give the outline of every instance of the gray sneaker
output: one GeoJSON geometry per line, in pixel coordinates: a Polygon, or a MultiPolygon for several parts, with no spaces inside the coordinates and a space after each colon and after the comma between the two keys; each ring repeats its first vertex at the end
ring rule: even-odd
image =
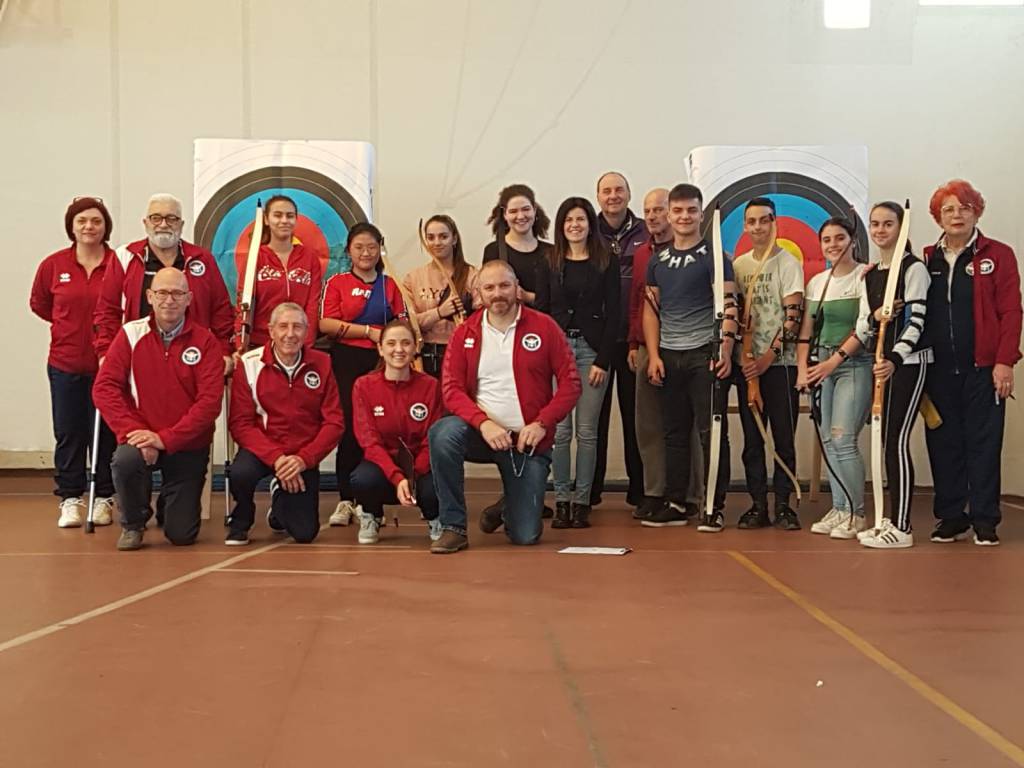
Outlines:
{"type": "Polygon", "coordinates": [[[122,531],[117,543],[117,549],[121,551],[132,551],[140,549],[143,545],[143,531],[137,530],[127,530],[122,531]]]}

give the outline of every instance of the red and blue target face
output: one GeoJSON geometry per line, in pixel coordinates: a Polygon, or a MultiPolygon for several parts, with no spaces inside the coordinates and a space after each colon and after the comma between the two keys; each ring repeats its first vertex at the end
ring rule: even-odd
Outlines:
{"type": "MultiPolygon", "coordinates": [[[[805,282],[826,268],[817,233],[824,221],[837,215],[849,218],[853,215],[850,203],[834,190],[817,180],[791,173],[780,172],[753,176],[732,184],[707,205],[705,216],[708,222],[716,204],[721,204],[723,248],[734,256],[752,249],[750,238],[743,231],[744,206],[754,197],[766,197],[775,204],[777,220],[777,242],[796,257],[803,265],[805,282]]],[[[866,253],[867,243],[866,232],[858,216],[857,222],[860,253],[866,253]]]]}
{"type": "Polygon", "coordinates": [[[357,222],[367,220],[367,216],[348,192],[335,181],[308,169],[275,167],[251,172],[228,183],[211,198],[197,218],[195,230],[196,242],[212,252],[234,302],[239,275],[243,274],[258,200],[265,202],[274,194],[284,194],[296,202],[298,213],[294,239],[318,254],[325,278],[350,269],[350,262],[344,249],[349,229],[357,222]]]}

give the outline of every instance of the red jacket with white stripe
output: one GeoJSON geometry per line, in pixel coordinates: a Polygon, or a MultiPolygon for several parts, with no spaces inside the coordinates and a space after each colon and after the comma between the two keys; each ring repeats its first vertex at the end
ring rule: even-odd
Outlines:
{"type": "Polygon", "coordinates": [[[286,455],[298,455],[309,468],[315,468],[337,446],[344,429],[343,415],[329,357],[325,352],[304,348],[302,359],[291,378],[275,359],[271,343],[245,353],[233,376],[229,425],[231,433],[238,445],[249,451],[271,468],[279,458],[286,455]]]}
{"type": "Polygon", "coordinates": [[[126,323],[110,345],[93,387],[93,400],[105,420],[117,437],[118,443],[125,443],[129,432],[140,429],[156,432],[163,442],[167,453],[206,448],[212,441],[215,420],[220,412],[223,389],[223,365],[222,346],[210,331],[186,317],[183,328],[166,349],[154,320],[151,316],[126,323]]]}
{"type": "MultiPolygon", "coordinates": [[[[100,297],[96,305],[94,347],[98,357],[103,357],[122,324],[139,319],[148,240],[143,239],[118,248],[105,274],[100,297]]],[[[231,343],[234,313],[225,284],[213,256],[207,250],[182,240],[180,246],[184,261],[184,272],[193,295],[188,309],[190,317],[195,323],[211,330],[221,345],[222,356],[230,354],[233,350],[231,343]]]]}
{"type": "Polygon", "coordinates": [[[35,314],[51,324],[48,363],[55,368],[68,373],[94,375],[97,370],[97,357],[93,347],[93,316],[105,274],[115,256],[113,250],[107,248],[103,261],[89,275],[77,260],[75,245],[49,255],[39,266],[31,289],[30,308],[35,314]]]}
{"type": "MultiPolygon", "coordinates": [[[[561,329],[549,315],[520,304],[520,315],[514,334],[513,370],[520,407],[525,424],[540,421],[545,429],[544,440],[535,448],[539,454],[549,450],[553,444],[556,425],[573,409],[581,393],[581,383],[574,356],[561,329]]],[[[445,354],[442,377],[443,402],[446,408],[477,429],[489,417],[475,402],[478,372],[482,343],[482,324],[485,310],[472,315],[454,331],[445,354]]]]}
{"type": "MultiPolygon", "coordinates": [[[[276,253],[267,245],[261,246],[258,253],[254,286],[252,328],[249,342],[250,348],[261,347],[269,341],[268,325],[272,311],[278,305],[285,302],[294,302],[303,307],[307,315],[309,324],[305,346],[312,347],[318,332],[318,317],[323,273],[319,259],[314,251],[296,243],[289,257],[286,270],[276,253]]],[[[238,286],[236,307],[240,307],[245,278],[242,274],[238,286]]],[[[241,313],[237,313],[234,327],[237,334],[241,328],[241,313]]]]}
{"type": "MultiPolygon", "coordinates": [[[[356,319],[364,316],[368,300],[371,296],[374,283],[367,283],[350,271],[332,276],[325,285],[320,317],[338,319],[348,323],[357,322],[361,324],[365,321],[356,319]]],[[[395,318],[406,316],[405,306],[398,286],[390,276],[381,273],[380,278],[384,280],[384,299],[370,308],[369,316],[367,324],[379,329],[395,318]]],[[[363,348],[375,348],[376,344],[369,339],[361,338],[336,339],[336,343],[363,348]]]]}
{"type": "Polygon", "coordinates": [[[383,371],[375,371],[358,378],[353,385],[352,402],[355,435],[364,452],[364,458],[377,464],[395,487],[405,478],[401,470],[394,461],[403,441],[413,455],[415,473],[421,477],[431,471],[427,435],[430,426],[441,417],[442,409],[439,383],[434,377],[411,369],[409,381],[390,381],[385,378],[383,371]]]}
{"type": "Polygon", "coordinates": [[[645,345],[642,326],[642,320],[645,298],[647,266],[653,251],[653,241],[649,237],[646,242],[637,248],[634,253],[632,278],[628,311],[628,333],[627,337],[629,349],[634,350],[645,345]]]}

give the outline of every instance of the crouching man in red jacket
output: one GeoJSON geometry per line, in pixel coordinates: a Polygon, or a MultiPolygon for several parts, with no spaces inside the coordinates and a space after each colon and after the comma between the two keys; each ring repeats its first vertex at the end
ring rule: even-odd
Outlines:
{"type": "Polygon", "coordinates": [[[235,502],[225,545],[246,545],[255,514],[254,495],[258,481],[271,475],[271,504],[266,517],[271,530],[288,533],[297,543],[310,543],[319,532],[319,463],[337,446],[345,425],[329,355],[304,346],[309,324],[305,310],[297,303],[287,302],[277,305],[270,314],[268,343],[244,354],[233,378],[229,424],[232,435],[240,448],[230,469],[230,491],[235,502]]]}
{"type": "Polygon", "coordinates": [[[112,463],[113,482],[122,514],[122,533],[116,546],[121,550],[141,549],[146,523],[152,512],[150,506],[152,471],[159,468],[163,476],[159,499],[165,513],[164,534],[175,545],[193,544],[200,529],[201,496],[215,420],[220,411],[224,365],[221,344],[210,331],[192,322],[186,313],[192,296],[184,273],[170,266],[157,272],[147,293],[152,315],[125,324],[112,341],[94,384],[93,397],[97,408],[118,439],[112,463]]]}
{"type": "Polygon", "coordinates": [[[508,262],[494,260],[483,264],[478,283],[484,309],[474,314],[453,332],[443,366],[442,385],[443,404],[453,415],[440,419],[429,431],[430,461],[440,508],[442,537],[430,547],[434,554],[450,554],[468,547],[463,462],[497,463],[502,478],[505,504],[488,508],[480,518],[480,529],[491,534],[504,524],[507,536],[513,544],[534,544],[540,539],[545,488],[549,470],[555,426],[572,410],[582,391],[574,357],[560,327],[547,315],[520,304],[517,299],[518,282],[508,262]]]}

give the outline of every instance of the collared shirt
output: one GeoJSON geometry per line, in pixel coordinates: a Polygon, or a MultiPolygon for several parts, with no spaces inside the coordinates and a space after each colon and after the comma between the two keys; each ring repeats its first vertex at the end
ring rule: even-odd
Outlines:
{"type": "Polygon", "coordinates": [[[476,403],[492,420],[509,430],[518,431],[525,425],[517,390],[513,367],[513,354],[516,330],[521,313],[520,308],[514,322],[503,332],[490,325],[488,311],[484,310],[481,326],[481,350],[477,376],[477,392],[476,403]]]}
{"type": "Polygon", "coordinates": [[[964,247],[955,251],[947,246],[947,238],[945,234],[940,240],[939,246],[942,250],[943,256],[949,267],[948,273],[947,296],[948,300],[952,301],[951,292],[955,265],[960,255],[966,250],[974,246],[978,236],[978,229],[975,228],[970,239],[964,247]]]}
{"type": "Polygon", "coordinates": [[[157,325],[157,329],[161,337],[165,350],[169,347],[171,343],[182,331],[185,321],[184,314],[175,327],[167,331],[165,331],[157,325]]]}
{"type": "MultiPolygon", "coordinates": [[[[139,317],[145,317],[152,311],[152,307],[148,301],[147,292],[156,273],[165,266],[153,252],[151,248],[147,243],[145,253],[145,267],[141,290],[140,309],[139,317]]],[[[185,269],[185,259],[180,241],[177,248],[177,255],[174,262],[171,266],[182,271],[185,269]]]]}

